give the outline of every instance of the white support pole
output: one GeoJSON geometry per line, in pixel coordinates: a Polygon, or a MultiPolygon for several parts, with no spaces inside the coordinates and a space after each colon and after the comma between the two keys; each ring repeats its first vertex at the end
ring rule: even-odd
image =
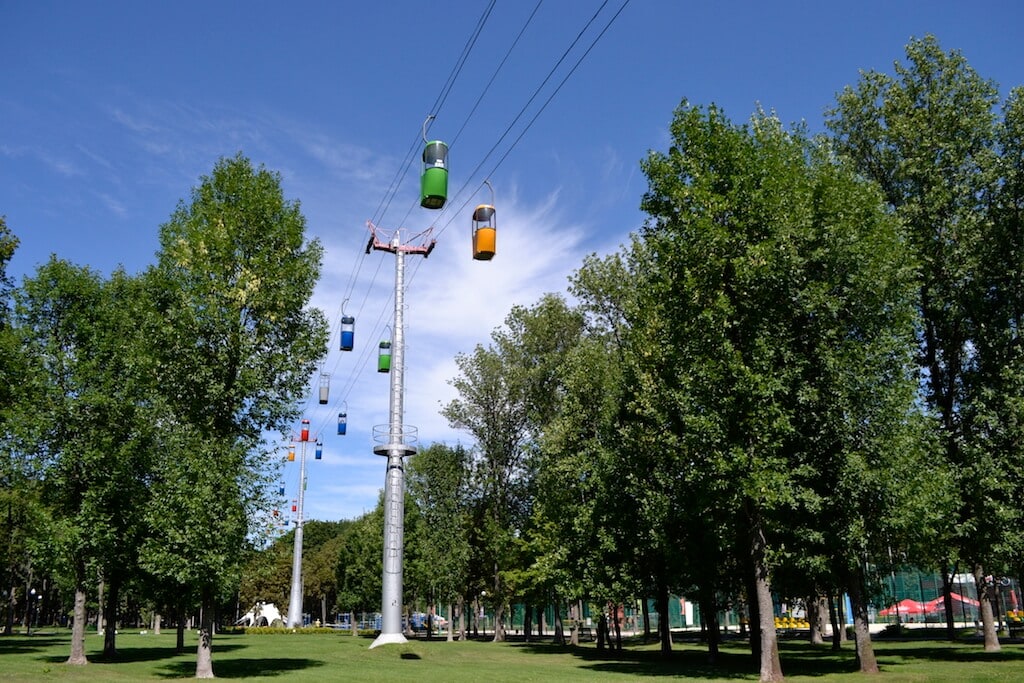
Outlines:
{"type": "Polygon", "coordinates": [[[404,444],[403,422],[404,412],[404,255],[397,232],[392,245],[396,261],[394,303],[394,322],[390,379],[389,442],[386,446],[387,462],[384,501],[385,506],[382,584],[382,630],[370,648],[385,644],[408,642],[402,631],[403,558],[404,548],[404,457],[407,453],[404,444]]]}

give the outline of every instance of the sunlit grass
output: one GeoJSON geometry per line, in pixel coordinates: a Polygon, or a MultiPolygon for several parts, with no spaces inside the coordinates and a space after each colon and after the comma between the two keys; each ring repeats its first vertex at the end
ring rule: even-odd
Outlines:
{"type": "MultiPolygon", "coordinates": [[[[709,664],[706,647],[694,641],[678,642],[670,659],[663,658],[655,643],[630,642],[622,653],[599,652],[592,642],[577,648],[555,646],[552,642],[496,644],[484,641],[456,642],[413,640],[406,644],[369,649],[373,639],[340,634],[297,634],[257,635],[218,635],[214,641],[214,671],[218,678],[242,678],[255,681],[323,681],[327,680],[456,682],[465,681],[614,681],[652,679],[695,678],[705,681],[757,681],[757,669],[742,641],[726,642],[715,664],[709,664]]],[[[0,679],[18,681],[157,681],[194,676],[196,637],[188,633],[185,654],[176,654],[174,633],[166,631],[158,636],[134,631],[117,635],[118,656],[109,662],[101,658],[102,638],[92,633],[86,638],[90,665],[75,668],[64,664],[70,650],[70,634],[65,630],[46,629],[34,635],[0,637],[0,679]]],[[[950,643],[936,639],[917,638],[898,642],[876,641],[875,646],[882,673],[875,681],[1024,681],[1024,645],[1014,642],[1005,644],[1001,653],[987,655],[979,642],[950,643]]],[[[851,643],[839,652],[787,639],[780,644],[786,680],[822,683],[862,680],[855,668],[851,643]]]]}

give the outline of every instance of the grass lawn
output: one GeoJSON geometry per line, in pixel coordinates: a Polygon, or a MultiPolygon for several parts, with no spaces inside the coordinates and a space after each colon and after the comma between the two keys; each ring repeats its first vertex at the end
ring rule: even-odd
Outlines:
{"type": "MultiPolygon", "coordinates": [[[[707,681],[756,681],[758,676],[750,657],[740,643],[724,646],[717,666],[708,665],[704,647],[694,642],[678,642],[671,659],[663,660],[654,644],[631,643],[621,654],[599,653],[592,642],[576,648],[554,646],[551,642],[494,644],[486,641],[455,642],[417,640],[370,650],[371,639],[342,634],[299,634],[254,635],[217,635],[213,645],[214,671],[218,678],[242,678],[255,681],[332,681],[444,683],[467,681],[610,681],[691,678],[707,681]]],[[[64,664],[70,649],[70,633],[65,630],[45,629],[35,634],[0,637],[0,681],[157,681],[194,676],[196,639],[193,632],[186,639],[187,654],[175,655],[173,631],[158,635],[123,632],[117,636],[118,656],[113,662],[101,660],[102,638],[91,632],[87,637],[87,651],[91,664],[79,668],[64,664]]],[[[951,643],[922,637],[904,641],[875,641],[882,674],[870,680],[890,682],[973,681],[1024,681],[1024,643],[1006,642],[1000,654],[986,655],[980,642],[951,643]]],[[[852,682],[865,679],[854,670],[852,643],[838,654],[794,640],[782,640],[780,644],[786,680],[820,683],[852,682]]]]}

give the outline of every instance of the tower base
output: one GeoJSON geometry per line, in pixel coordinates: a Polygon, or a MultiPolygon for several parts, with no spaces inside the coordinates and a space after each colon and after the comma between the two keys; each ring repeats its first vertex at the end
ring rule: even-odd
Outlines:
{"type": "Polygon", "coordinates": [[[403,644],[409,641],[400,633],[389,633],[391,634],[381,633],[377,637],[369,647],[369,650],[385,644],[403,644]]]}

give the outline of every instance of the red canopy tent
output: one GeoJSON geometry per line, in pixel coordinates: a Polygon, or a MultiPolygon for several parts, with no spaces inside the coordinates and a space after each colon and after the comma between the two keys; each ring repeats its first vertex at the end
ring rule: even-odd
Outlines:
{"type": "MultiPolygon", "coordinates": [[[[942,595],[938,597],[925,603],[924,603],[928,612],[935,612],[944,609],[944,599],[942,595]]],[[[963,596],[957,593],[951,593],[950,595],[955,605],[957,602],[976,607],[980,605],[979,601],[969,597],[963,596]]]]}
{"type": "Polygon", "coordinates": [[[900,615],[917,615],[926,613],[926,604],[918,601],[907,598],[902,600],[897,604],[879,611],[878,615],[884,617],[897,615],[897,608],[900,615]]]}

